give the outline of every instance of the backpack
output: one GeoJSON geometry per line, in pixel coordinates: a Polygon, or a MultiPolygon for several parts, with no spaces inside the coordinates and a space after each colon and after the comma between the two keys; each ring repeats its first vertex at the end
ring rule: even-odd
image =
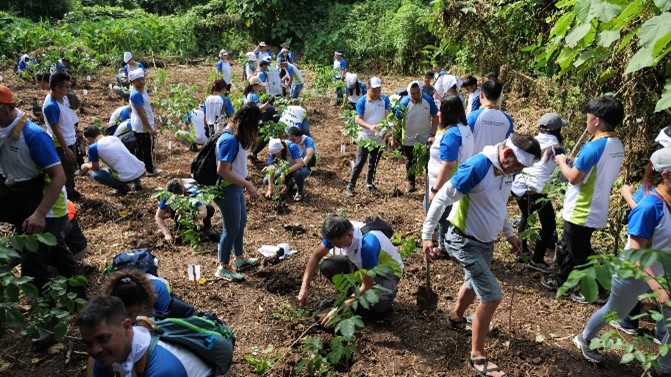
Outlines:
{"type": "Polygon", "coordinates": [[[216,133],[209,138],[206,144],[202,147],[197,155],[193,160],[191,164],[191,174],[193,179],[199,184],[211,186],[216,184],[219,177],[217,173],[216,157],[217,153],[217,141],[223,133],[232,133],[231,128],[225,128],[222,132],[216,133]]]}
{"type": "Polygon", "coordinates": [[[158,277],[158,260],[148,248],[140,249],[128,250],[119,254],[114,257],[111,265],[109,266],[107,271],[111,274],[114,270],[125,268],[135,268],[158,277]]]}
{"type": "Polygon", "coordinates": [[[386,235],[390,239],[392,238],[394,233],[392,225],[379,217],[380,216],[374,215],[376,216],[368,216],[364,221],[365,225],[361,228],[361,232],[364,234],[374,230],[380,231],[386,235]]]}
{"type": "Polygon", "coordinates": [[[218,376],[226,374],[232,362],[235,340],[232,330],[228,327],[214,314],[199,313],[187,318],[170,318],[154,322],[146,317],[137,317],[138,322],[149,329],[152,336],[147,353],[147,364],[151,359],[152,355],[159,340],[182,347],[191,352],[213,369],[214,375],[218,376]]]}

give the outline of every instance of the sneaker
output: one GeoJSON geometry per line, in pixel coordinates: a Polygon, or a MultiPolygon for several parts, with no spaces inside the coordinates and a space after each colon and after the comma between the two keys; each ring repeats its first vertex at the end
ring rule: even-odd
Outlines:
{"type": "MultiPolygon", "coordinates": [[[[582,304],[587,304],[589,303],[582,293],[580,292],[574,292],[570,297],[572,301],[582,304]]],[[[609,295],[608,293],[601,293],[603,294],[599,294],[593,303],[599,305],[603,305],[607,302],[609,295]]]]}
{"type": "Polygon", "coordinates": [[[551,270],[551,266],[543,261],[539,262],[537,262],[533,260],[529,260],[526,264],[526,267],[530,269],[538,271],[544,273],[549,273],[551,270]]]}
{"type": "Polygon", "coordinates": [[[374,185],[368,185],[367,188],[369,192],[370,193],[377,196],[381,196],[384,194],[374,185]]]}
{"type": "Polygon", "coordinates": [[[163,171],[159,169],[155,169],[152,171],[147,171],[145,175],[148,177],[152,177],[157,176],[163,171]]]}
{"type": "Polygon", "coordinates": [[[561,285],[556,277],[548,275],[543,275],[541,278],[541,282],[542,286],[548,289],[553,291],[557,291],[561,285]]]}
{"type": "Polygon", "coordinates": [[[220,266],[221,267],[218,267],[214,275],[216,277],[225,280],[229,281],[236,282],[244,281],[244,276],[234,271],[232,271],[220,266]]]}
{"type": "Polygon", "coordinates": [[[352,197],[356,194],[354,194],[354,190],[349,188],[347,188],[344,193],[345,196],[348,197],[352,197]]]}
{"type": "Polygon", "coordinates": [[[236,259],[233,264],[233,268],[236,272],[240,272],[255,266],[259,263],[257,258],[248,258],[246,259],[236,259]]]}
{"type": "Polygon", "coordinates": [[[296,202],[301,202],[304,198],[304,194],[299,193],[297,192],[294,197],[293,200],[296,202]]]}
{"type": "Polygon", "coordinates": [[[638,328],[634,328],[624,327],[621,321],[612,320],[609,323],[610,326],[629,335],[634,335],[638,332],[638,328]]]}
{"type": "Polygon", "coordinates": [[[598,351],[590,349],[588,342],[584,340],[580,333],[573,338],[573,342],[578,348],[581,352],[584,358],[589,361],[595,364],[600,364],[604,362],[604,358],[600,355],[598,351]]]}
{"type": "Polygon", "coordinates": [[[416,191],[416,188],[414,183],[408,183],[406,190],[407,193],[411,193],[416,191]]]}

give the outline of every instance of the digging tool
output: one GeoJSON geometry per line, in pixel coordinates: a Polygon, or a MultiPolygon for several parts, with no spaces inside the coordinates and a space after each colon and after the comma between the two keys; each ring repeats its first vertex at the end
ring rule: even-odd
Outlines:
{"type": "Polygon", "coordinates": [[[425,264],[426,268],[426,286],[419,286],[416,294],[418,309],[422,313],[427,317],[432,317],[437,307],[438,301],[438,295],[432,291],[431,287],[430,274],[430,262],[427,257],[425,264]]]}

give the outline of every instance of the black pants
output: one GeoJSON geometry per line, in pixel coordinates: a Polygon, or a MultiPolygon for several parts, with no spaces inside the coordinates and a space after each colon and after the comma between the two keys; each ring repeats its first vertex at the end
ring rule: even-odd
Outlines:
{"type": "Polygon", "coordinates": [[[406,171],[406,178],[408,182],[414,185],[415,183],[415,174],[412,174],[410,170],[414,163],[414,155],[413,151],[415,146],[408,146],[402,145],[402,151],[405,159],[406,171]]]}
{"type": "MultiPolygon", "coordinates": [[[[537,213],[541,225],[540,238],[536,243],[532,259],[536,262],[543,262],[547,250],[554,241],[554,235],[556,227],[555,213],[551,201],[543,194],[531,194],[524,195],[518,199],[518,204],[522,214],[518,227],[518,233],[522,233],[527,227],[527,221],[530,214],[537,213]]],[[[527,239],[522,239],[523,250],[527,250],[528,246],[527,239]]]]}
{"type": "Polygon", "coordinates": [[[558,274],[559,282],[563,284],[567,279],[571,271],[577,266],[587,263],[587,258],[595,253],[591,246],[591,238],[593,233],[596,229],[579,225],[564,221],[563,229],[561,255],[557,255],[559,266],[559,272],[558,274]]]}
{"type": "Polygon", "coordinates": [[[57,147],[56,149],[57,153],[60,158],[63,169],[64,170],[66,179],[65,186],[68,197],[73,197],[77,194],[74,194],[75,190],[75,173],[77,169],[77,152],[75,144],[66,147],[74,154],[75,158],[73,161],[70,161],[65,158],[64,150],[63,147],[57,147]]]}
{"type": "Polygon", "coordinates": [[[377,165],[382,154],[381,148],[375,148],[369,151],[368,149],[359,146],[357,147],[356,158],[349,181],[348,188],[353,191],[356,185],[356,182],[367,159],[368,161],[368,169],[366,177],[366,185],[369,187],[373,186],[374,178],[376,171],[377,165]]]}
{"type": "Polygon", "coordinates": [[[146,171],[150,173],[154,172],[153,155],[152,156],[153,146],[153,139],[150,133],[144,133],[133,132],[137,140],[136,157],[143,162],[144,162],[146,171]]]}
{"type": "MultiPolygon", "coordinates": [[[[389,291],[378,291],[378,302],[371,306],[368,312],[372,314],[382,314],[386,313],[391,309],[398,290],[397,287],[399,279],[393,275],[389,276],[377,276],[373,281],[389,291]]],[[[333,277],[338,274],[348,274],[355,271],[357,268],[350,260],[347,256],[339,255],[341,256],[332,256],[321,261],[320,268],[320,273],[330,281],[332,281],[333,277]]]]}

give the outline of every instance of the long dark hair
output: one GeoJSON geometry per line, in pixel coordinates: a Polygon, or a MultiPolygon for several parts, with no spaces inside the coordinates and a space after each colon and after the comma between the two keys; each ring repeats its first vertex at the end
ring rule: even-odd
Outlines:
{"type": "Polygon", "coordinates": [[[247,84],[243,91],[243,96],[247,97],[246,96],[253,91],[253,85],[249,84],[247,84]]]}
{"type": "Polygon", "coordinates": [[[348,94],[350,95],[354,93],[355,91],[357,96],[360,96],[362,91],[362,88],[359,81],[357,80],[354,88],[351,88],[347,87],[348,94]]]}
{"type": "Polygon", "coordinates": [[[250,149],[254,144],[257,138],[259,123],[262,118],[262,110],[254,103],[249,102],[241,107],[239,111],[236,112],[233,120],[236,126],[235,137],[244,149],[250,149]]]}
{"type": "Polygon", "coordinates": [[[463,103],[460,98],[456,95],[448,95],[443,98],[440,103],[441,121],[440,128],[445,129],[451,126],[458,124],[466,124],[466,117],[464,108],[463,103]]]}
{"type": "Polygon", "coordinates": [[[213,94],[221,92],[221,90],[225,88],[228,89],[228,85],[225,81],[224,79],[219,78],[215,80],[214,80],[213,84],[212,84],[210,93],[213,94]]]}

